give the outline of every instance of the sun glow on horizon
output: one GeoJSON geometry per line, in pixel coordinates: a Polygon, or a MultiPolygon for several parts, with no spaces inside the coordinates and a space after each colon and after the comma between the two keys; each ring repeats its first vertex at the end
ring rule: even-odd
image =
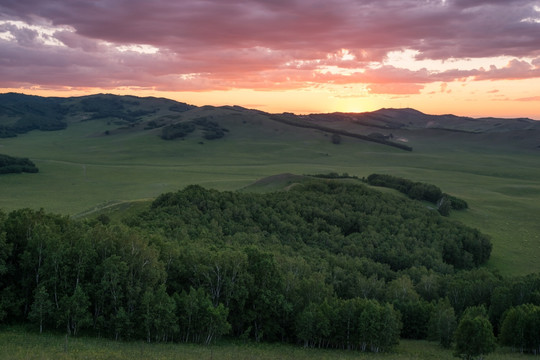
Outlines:
{"type": "MultiPolygon", "coordinates": [[[[107,94],[140,96],[141,97],[161,97],[198,106],[210,105],[215,106],[236,105],[272,113],[290,112],[301,115],[317,113],[331,113],[335,112],[354,113],[370,112],[383,108],[413,108],[427,114],[452,114],[460,116],[513,118],[526,117],[540,121],[540,97],[516,98],[520,106],[519,112],[509,105],[515,101],[497,91],[495,85],[489,82],[482,84],[435,84],[426,88],[425,94],[413,96],[364,95],[353,91],[347,96],[342,93],[331,92],[326,89],[316,89],[301,91],[257,91],[249,90],[198,92],[164,92],[151,89],[139,89],[127,88],[113,89],[81,88],[49,89],[40,87],[16,88],[3,88],[2,92],[10,92],[49,97],[61,97],[84,96],[102,93],[107,94]],[[457,93],[455,88],[467,87],[468,91],[465,95],[457,93]]],[[[517,88],[540,85],[533,81],[522,80],[517,88]]],[[[514,96],[519,97],[521,93],[518,90],[514,96]]]]}
{"type": "Polygon", "coordinates": [[[478,116],[540,118],[540,50],[537,45],[537,35],[540,30],[540,7],[537,0],[497,2],[496,7],[488,1],[433,1],[401,2],[394,0],[369,1],[343,0],[330,5],[325,0],[300,0],[293,2],[264,2],[247,0],[239,4],[185,0],[180,7],[174,0],[162,0],[157,6],[151,2],[133,2],[127,10],[111,0],[96,2],[67,2],[63,0],[48,0],[44,2],[2,2],[0,8],[0,92],[12,91],[44,96],[79,96],[100,93],[163,97],[196,105],[237,105],[269,112],[293,112],[298,114],[339,112],[362,112],[392,107],[411,107],[426,113],[478,116]],[[388,8],[392,8],[396,16],[388,18],[388,8]]]}

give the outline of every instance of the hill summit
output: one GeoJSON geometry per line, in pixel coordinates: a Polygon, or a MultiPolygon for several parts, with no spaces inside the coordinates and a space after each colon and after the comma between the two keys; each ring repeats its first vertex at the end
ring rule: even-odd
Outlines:
{"type": "Polygon", "coordinates": [[[452,115],[429,115],[410,108],[398,109],[386,108],[371,112],[357,113],[336,113],[301,115],[289,113],[273,114],[237,106],[196,106],[163,98],[126,96],[103,94],[69,98],[32,96],[14,93],[0,94],[0,137],[14,137],[32,130],[51,131],[63,130],[72,123],[88,121],[106,121],[109,126],[102,134],[111,135],[137,131],[152,131],[165,140],[172,140],[189,136],[199,136],[207,140],[219,139],[227,135],[230,121],[262,125],[278,122],[282,126],[309,129],[331,135],[334,142],[339,144],[341,137],[352,137],[406,150],[412,150],[414,138],[418,136],[440,136],[452,132],[467,136],[476,136],[477,141],[489,141],[493,143],[511,143],[519,147],[536,148],[540,146],[540,122],[526,118],[503,119],[499,118],[475,118],[452,115]]]}

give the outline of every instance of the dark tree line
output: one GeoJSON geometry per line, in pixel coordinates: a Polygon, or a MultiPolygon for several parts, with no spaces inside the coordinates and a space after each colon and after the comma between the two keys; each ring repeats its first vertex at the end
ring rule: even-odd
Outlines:
{"type": "Polygon", "coordinates": [[[374,186],[378,186],[392,188],[400,192],[405,194],[412,199],[427,201],[437,205],[437,208],[441,215],[447,216],[451,209],[458,210],[468,209],[468,205],[466,201],[445,193],[438,187],[434,185],[420,182],[414,182],[410,180],[390,175],[378,174],[371,174],[366,178],[367,183],[374,186]]]}
{"type": "Polygon", "coordinates": [[[194,108],[194,106],[170,101],[156,101],[128,96],[103,95],[105,94],[87,96],[80,98],[72,98],[68,99],[51,97],[47,98],[13,93],[0,94],[0,118],[0,138],[14,137],[19,134],[23,134],[33,130],[50,131],[61,130],[67,128],[67,120],[74,114],[84,115],[85,120],[112,118],[115,122],[132,126],[147,117],[154,114],[163,106],[168,106],[170,111],[181,112],[194,108]]]}
{"type": "Polygon", "coordinates": [[[169,125],[162,128],[161,138],[165,140],[172,140],[178,138],[184,138],[188,135],[195,131],[196,127],[193,122],[181,122],[169,125]]]}
{"type": "Polygon", "coordinates": [[[162,131],[161,138],[165,140],[172,140],[178,138],[184,138],[199,128],[202,132],[202,136],[207,140],[212,140],[224,137],[228,129],[222,127],[217,123],[205,117],[201,117],[188,121],[180,122],[163,127],[162,131]]]}
{"type": "Polygon", "coordinates": [[[27,112],[20,116],[15,123],[8,125],[0,125],[0,138],[4,138],[15,137],[19,134],[23,134],[33,130],[49,131],[53,131],[65,129],[67,127],[67,123],[63,119],[63,115],[49,115],[49,111],[45,111],[30,109],[27,112]]]}
{"type": "Polygon", "coordinates": [[[522,353],[526,352],[531,353],[536,355],[540,354],[540,306],[531,304],[524,304],[509,309],[505,312],[501,326],[501,342],[506,345],[511,346],[513,349],[522,353]]]}
{"type": "MultiPolygon", "coordinates": [[[[144,339],[148,341],[182,341],[208,344],[221,336],[252,340],[289,342],[311,347],[350,349],[365,351],[387,351],[402,338],[430,338],[450,347],[454,333],[479,326],[498,334],[511,331],[523,322],[506,320],[522,317],[534,319],[538,311],[519,307],[526,304],[540,305],[540,276],[506,279],[478,266],[489,258],[491,243],[485,235],[447,219],[413,201],[371,190],[364,186],[318,180],[295,187],[287,192],[256,194],[214,191],[194,186],[158,197],[150,208],[119,223],[102,216],[94,220],[80,221],[40,211],[24,209],[0,215],[0,317],[2,322],[34,324],[36,330],[63,329],[69,334],[92,333],[117,339],[144,339]],[[461,325],[475,307],[483,307],[485,312],[476,312],[471,324],[461,325]]],[[[535,344],[524,341],[511,345],[524,351],[533,351],[535,344]]],[[[479,350],[489,351],[491,342],[479,340],[479,350]]],[[[527,324],[524,331],[536,328],[527,324]]],[[[470,349],[459,348],[465,355],[470,349]]]]}
{"type": "Polygon", "coordinates": [[[27,158],[21,158],[0,154],[0,174],[15,173],[20,173],[24,172],[31,173],[37,173],[39,170],[32,161],[27,158]]]}
{"type": "Polygon", "coordinates": [[[281,114],[272,114],[269,118],[276,121],[297,127],[314,129],[333,134],[333,135],[350,137],[381,144],[401,149],[407,151],[412,151],[412,147],[399,142],[394,142],[387,139],[382,139],[378,137],[374,137],[350,132],[346,130],[333,128],[324,126],[311,122],[303,120],[302,117],[289,113],[285,113],[281,114]]]}
{"type": "Polygon", "coordinates": [[[305,175],[307,176],[316,177],[314,178],[331,179],[360,179],[356,176],[352,176],[345,172],[341,174],[340,174],[336,172],[331,172],[329,173],[321,174],[305,175]]]}
{"type": "Polygon", "coordinates": [[[68,110],[61,105],[57,98],[44,98],[36,96],[25,95],[13,93],[8,93],[4,94],[0,94],[0,100],[2,105],[0,107],[0,116],[10,119],[5,123],[0,125],[0,138],[7,137],[14,137],[19,134],[23,134],[33,130],[50,131],[65,129],[67,125],[64,118],[68,110]]]}
{"type": "Polygon", "coordinates": [[[92,120],[106,118],[117,118],[125,122],[132,123],[139,121],[144,116],[151,115],[157,112],[157,109],[142,109],[130,110],[125,108],[125,105],[135,106],[139,106],[140,102],[137,100],[127,100],[131,97],[122,97],[107,95],[85,97],[87,98],[81,99],[81,110],[92,115],[88,120],[92,120]]]}

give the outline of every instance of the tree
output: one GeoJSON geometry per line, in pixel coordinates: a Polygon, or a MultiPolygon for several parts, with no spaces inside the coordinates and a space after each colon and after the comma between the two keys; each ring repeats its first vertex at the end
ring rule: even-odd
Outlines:
{"type": "Polygon", "coordinates": [[[325,300],[325,303],[319,304],[310,303],[299,315],[296,321],[296,331],[298,338],[304,342],[304,347],[312,347],[316,346],[321,347],[326,343],[331,330],[330,322],[330,318],[327,316],[328,304],[325,300]]]}
{"type": "Polygon", "coordinates": [[[248,295],[246,299],[245,306],[242,316],[245,324],[251,326],[252,335],[257,342],[264,339],[271,340],[277,339],[280,331],[280,323],[287,308],[287,304],[284,297],[280,291],[282,288],[282,279],[275,262],[273,254],[262,251],[255,247],[247,247],[245,250],[247,257],[248,264],[247,268],[250,278],[247,285],[248,295]]]}
{"type": "Polygon", "coordinates": [[[401,332],[401,338],[418,339],[426,339],[428,331],[428,326],[433,308],[433,305],[422,299],[414,301],[395,301],[393,304],[396,309],[400,312],[403,325],[401,332]]]}
{"type": "Polygon", "coordinates": [[[8,285],[5,281],[5,276],[8,272],[7,260],[11,254],[12,250],[12,244],[7,243],[5,233],[3,230],[3,223],[5,218],[4,213],[0,211],[0,321],[5,317],[6,313],[4,309],[3,302],[4,304],[3,297],[4,288],[8,285]]]}
{"type": "Polygon", "coordinates": [[[202,288],[194,289],[191,286],[189,292],[184,291],[179,295],[175,295],[175,297],[181,340],[185,342],[194,342],[208,344],[212,343],[216,338],[229,332],[231,327],[227,320],[229,313],[228,309],[221,304],[215,307],[213,306],[209,295],[202,288]]]}
{"type": "Polygon", "coordinates": [[[391,302],[393,301],[398,302],[408,302],[406,301],[415,302],[419,300],[419,296],[414,287],[414,285],[411,279],[408,275],[404,275],[390,282],[387,287],[387,300],[391,302]]]}
{"type": "Polygon", "coordinates": [[[44,286],[42,285],[37,288],[33,304],[32,304],[30,312],[28,316],[30,320],[35,321],[39,323],[40,335],[43,330],[43,324],[52,314],[53,308],[54,310],[53,303],[49,298],[49,294],[44,286]]]}
{"type": "Polygon", "coordinates": [[[133,331],[133,323],[130,318],[129,314],[125,311],[124,307],[120,307],[117,312],[112,318],[113,329],[115,338],[115,340],[119,340],[123,338],[129,339],[133,331]]]}
{"type": "Polygon", "coordinates": [[[540,306],[536,306],[531,304],[525,304],[519,306],[510,308],[505,314],[501,326],[500,340],[502,344],[510,346],[514,349],[522,353],[527,352],[535,354],[540,353],[540,306]]]}
{"type": "Polygon", "coordinates": [[[437,208],[439,212],[442,216],[448,216],[452,207],[452,201],[447,198],[443,196],[437,202],[437,208]]]}
{"type": "Polygon", "coordinates": [[[298,316],[296,320],[296,332],[299,339],[304,342],[304,347],[310,347],[314,346],[317,336],[316,321],[316,313],[318,309],[317,304],[310,303],[298,316]]]}
{"type": "Polygon", "coordinates": [[[428,336],[431,340],[436,340],[445,348],[450,348],[452,341],[453,335],[457,325],[454,310],[447,298],[439,300],[439,301],[432,312],[429,325],[428,336]]]}
{"type": "Polygon", "coordinates": [[[359,344],[362,351],[368,349],[373,352],[381,352],[386,350],[399,343],[399,335],[401,331],[402,325],[399,312],[395,311],[392,305],[388,304],[382,305],[374,300],[367,300],[363,309],[359,317],[359,333],[357,337],[359,340],[359,344]]]}
{"type": "Polygon", "coordinates": [[[478,357],[481,359],[484,355],[493,352],[496,346],[496,340],[494,335],[492,326],[485,314],[485,308],[481,307],[473,307],[466,310],[459,324],[455,333],[456,348],[454,355],[458,357],[462,357],[468,360],[478,357]],[[481,310],[479,309],[483,309],[483,315],[481,310]]]}
{"type": "Polygon", "coordinates": [[[176,302],[166,292],[165,285],[161,284],[157,290],[149,289],[144,293],[141,301],[143,309],[142,316],[142,321],[146,336],[147,342],[151,342],[152,338],[154,338],[156,342],[161,341],[167,342],[168,340],[173,338],[173,334],[177,331],[176,302]]]}
{"type": "Polygon", "coordinates": [[[60,307],[61,315],[59,319],[59,323],[63,322],[66,326],[68,335],[76,335],[80,329],[88,326],[92,323],[90,314],[88,310],[90,305],[90,302],[88,297],[80,285],[77,285],[72,296],[62,298],[60,307]]]}
{"type": "MultiPolygon", "coordinates": [[[[5,233],[3,227],[4,217],[5,219],[4,213],[0,211],[0,275],[6,274],[8,270],[6,263],[6,261],[11,254],[12,245],[7,243],[5,233]]],[[[0,286],[4,285],[0,281],[0,286]]]]}
{"type": "Polygon", "coordinates": [[[211,305],[206,308],[207,314],[206,335],[204,339],[204,344],[207,345],[211,344],[214,340],[222,335],[226,334],[231,330],[231,325],[227,321],[229,310],[221,303],[215,307],[211,305]]]}

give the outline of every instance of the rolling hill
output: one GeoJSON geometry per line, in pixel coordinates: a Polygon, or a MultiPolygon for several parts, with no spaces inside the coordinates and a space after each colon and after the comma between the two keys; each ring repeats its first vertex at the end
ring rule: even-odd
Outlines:
{"type": "Polygon", "coordinates": [[[87,213],[121,204],[123,209],[136,200],[138,205],[165,192],[177,190],[191,184],[222,190],[265,188],[274,190],[291,185],[277,177],[262,182],[263,186],[248,187],[257,180],[278,174],[302,174],[345,173],[362,178],[374,173],[389,174],[436,185],[468,202],[471,209],[451,216],[492,236],[494,248],[489,265],[509,274],[523,274],[540,270],[540,226],[536,220],[540,211],[540,122],[529,119],[468,118],[451,115],[427,115],[412,109],[382,109],[374,112],[297,115],[288,113],[272,114],[236,106],[195,106],[166,99],[108,95],[104,94],[70,98],[45,98],[10,93],[0,95],[0,154],[29,159],[39,168],[39,173],[0,175],[0,209],[6,211],[26,207],[73,215],[87,213]],[[176,134],[168,140],[166,134],[176,134]]]}
{"type": "MultiPolygon", "coordinates": [[[[12,93],[0,94],[0,137],[9,137],[35,130],[50,131],[61,130],[72,124],[89,121],[106,121],[107,128],[101,133],[107,135],[138,131],[160,130],[152,132],[162,133],[165,128],[177,125],[203,121],[216,123],[222,126],[235,126],[241,121],[243,125],[254,124],[265,126],[275,121],[288,126],[278,126],[284,131],[299,128],[311,129],[328,134],[336,133],[343,136],[354,137],[407,150],[412,150],[406,143],[417,134],[423,134],[427,130],[433,132],[456,132],[464,135],[476,135],[479,140],[485,141],[492,137],[493,142],[501,142],[505,139],[512,140],[508,145],[526,148],[540,147],[540,122],[526,118],[507,119],[491,118],[473,118],[450,115],[429,115],[413,109],[381,109],[373,112],[357,113],[342,113],[299,115],[289,113],[272,114],[236,106],[225,106],[221,107],[205,106],[199,107],[162,98],[123,96],[102,94],[72,98],[46,98],[12,93]]],[[[196,126],[196,130],[200,130],[201,126],[196,126]]]]}

